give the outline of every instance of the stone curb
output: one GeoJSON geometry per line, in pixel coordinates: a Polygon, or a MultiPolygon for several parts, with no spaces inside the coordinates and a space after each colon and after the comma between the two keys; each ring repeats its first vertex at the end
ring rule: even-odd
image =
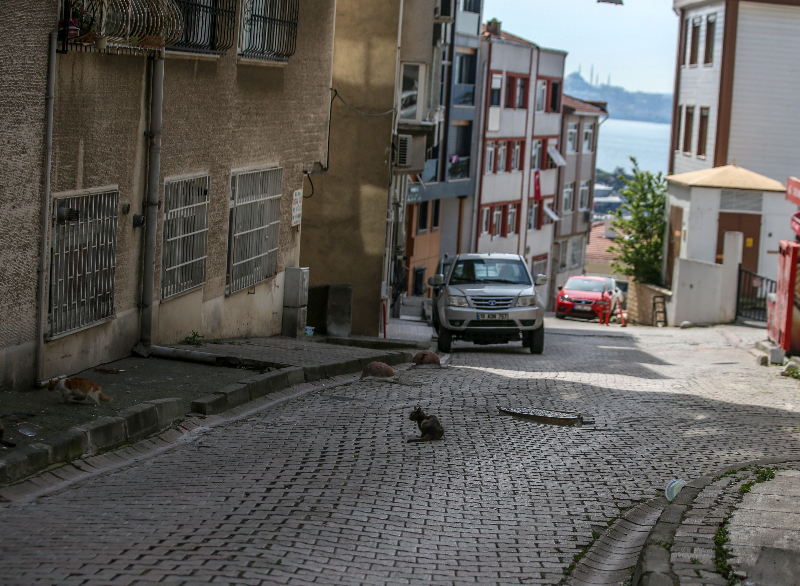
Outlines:
{"type": "MultiPolygon", "coordinates": [[[[675,534],[686,513],[690,511],[697,496],[720,475],[750,466],[763,466],[792,462],[800,462],[800,458],[788,458],[784,456],[752,460],[724,467],[715,474],[697,478],[685,486],[671,503],[666,506],[650,532],[642,549],[632,577],[631,586],[673,586],[681,583],[679,578],[673,571],[669,552],[663,545],[675,542],[675,534]]],[[[664,501],[665,497],[658,497],[664,501]]]]}
{"type": "MultiPolygon", "coordinates": [[[[164,431],[185,419],[187,404],[180,398],[165,398],[135,405],[120,412],[114,417],[100,417],[90,422],[47,437],[41,442],[17,449],[7,456],[0,458],[0,487],[15,483],[55,465],[66,463],[90,455],[95,455],[128,445],[164,431]]],[[[205,415],[212,415],[238,406],[270,393],[307,381],[360,372],[369,362],[380,361],[393,365],[412,362],[413,354],[407,351],[394,351],[368,359],[344,361],[309,367],[290,367],[247,378],[209,395],[191,401],[191,411],[205,415]]]]}

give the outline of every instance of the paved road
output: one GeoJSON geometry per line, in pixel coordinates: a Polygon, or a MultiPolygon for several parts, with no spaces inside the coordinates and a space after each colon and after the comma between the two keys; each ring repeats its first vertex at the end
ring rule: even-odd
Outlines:
{"type": "Polygon", "coordinates": [[[800,455],[800,381],[777,376],[778,368],[757,367],[747,349],[764,331],[733,327],[688,330],[641,328],[617,329],[552,320],[544,356],[533,356],[518,346],[476,347],[457,344],[450,367],[401,370],[398,383],[361,381],[315,392],[273,409],[196,434],[173,449],[132,466],[96,476],[34,501],[0,504],[0,577],[3,584],[399,584],[403,583],[558,584],[574,557],[629,506],[659,493],[671,477],[694,478],[726,464],[775,455],[800,455]],[[544,426],[497,414],[497,406],[537,407],[586,413],[596,424],[579,428],[544,426]],[[403,439],[414,431],[407,415],[417,403],[439,416],[447,429],[444,441],[409,445],[403,439]]]}

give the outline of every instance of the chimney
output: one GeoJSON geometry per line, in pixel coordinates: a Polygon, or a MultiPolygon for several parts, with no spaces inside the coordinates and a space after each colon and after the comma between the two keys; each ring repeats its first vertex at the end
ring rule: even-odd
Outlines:
{"type": "Polygon", "coordinates": [[[499,37],[501,33],[501,22],[494,18],[488,22],[486,26],[486,30],[491,34],[499,37]]]}

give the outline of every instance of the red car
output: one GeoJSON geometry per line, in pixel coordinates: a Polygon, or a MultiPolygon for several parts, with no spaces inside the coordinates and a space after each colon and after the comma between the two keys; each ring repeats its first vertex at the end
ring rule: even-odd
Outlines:
{"type": "Polygon", "coordinates": [[[597,317],[602,322],[604,318],[604,312],[608,311],[610,307],[612,294],[604,278],[587,276],[573,276],[568,279],[564,286],[559,287],[556,304],[556,317],[562,319],[567,316],[592,319],[597,317]]]}

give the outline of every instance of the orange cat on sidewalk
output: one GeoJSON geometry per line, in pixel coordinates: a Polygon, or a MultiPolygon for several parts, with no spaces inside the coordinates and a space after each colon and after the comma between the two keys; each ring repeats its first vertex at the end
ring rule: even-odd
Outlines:
{"type": "Polygon", "coordinates": [[[70,397],[80,400],[86,399],[87,397],[99,406],[100,401],[109,402],[113,399],[105,395],[98,384],[86,379],[78,377],[72,377],[64,379],[53,379],[48,382],[47,387],[50,390],[57,390],[61,392],[63,398],[63,402],[66,403],[70,397]]]}

